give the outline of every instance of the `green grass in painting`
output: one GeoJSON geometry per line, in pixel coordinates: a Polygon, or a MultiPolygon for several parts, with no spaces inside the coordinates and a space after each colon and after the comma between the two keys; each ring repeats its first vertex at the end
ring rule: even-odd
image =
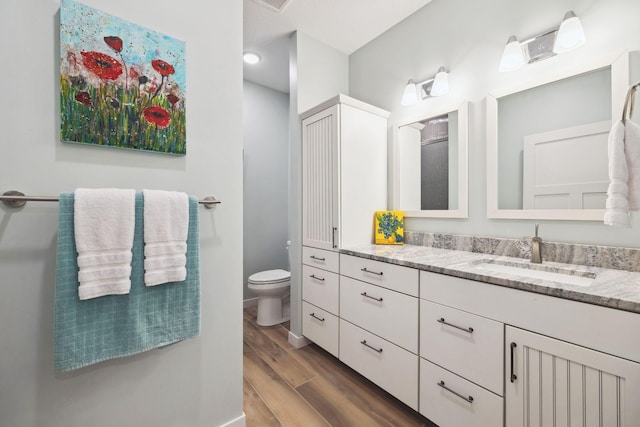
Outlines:
{"type": "Polygon", "coordinates": [[[66,141],[177,154],[186,154],[186,113],[183,105],[179,108],[172,105],[162,93],[153,98],[146,92],[141,92],[135,85],[126,90],[122,87],[106,83],[96,88],[86,83],[61,76],[60,100],[61,104],[61,140],[66,141]],[[143,115],[143,109],[152,106],[163,107],[170,115],[170,124],[163,128],[148,122],[143,115]],[[76,99],[76,95],[82,92],[88,92],[91,105],[86,105],[76,99]]]}

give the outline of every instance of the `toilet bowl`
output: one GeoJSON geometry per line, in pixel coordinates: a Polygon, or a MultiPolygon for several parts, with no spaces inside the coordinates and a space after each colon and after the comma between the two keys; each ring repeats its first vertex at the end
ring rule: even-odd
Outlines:
{"type": "Polygon", "coordinates": [[[290,279],[291,275],[289,271],[278,269],[258,272],[252,275],[248,278],[248,289],[252,291],[258,298],[257,324],[261,326],[272,326],[289,320],[289,312],[290,306],[289,301],[290,279]]]}

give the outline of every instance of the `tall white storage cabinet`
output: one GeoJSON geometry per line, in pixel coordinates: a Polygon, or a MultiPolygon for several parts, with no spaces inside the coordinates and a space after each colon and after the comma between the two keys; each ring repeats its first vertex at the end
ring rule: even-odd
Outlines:
{"type": "Polygon", "coordinates": [[[342,247],[372,243],[374,211],[387,209],[387,124],[388,112],[344,95],[340,95],[302,114],[303,198],[303,246],[336,251],[342,247]]]}
{"type": "Polygon", "coordinates": [[[374,211],[387,209],[387,124],[388,112],[343,95],[338,96],[302,114],[303,195],[302,200],[303,251],[302,262],[303,335],[339,358],[339,302],[340,286],[338,249],[373,242],[374,211]]]}

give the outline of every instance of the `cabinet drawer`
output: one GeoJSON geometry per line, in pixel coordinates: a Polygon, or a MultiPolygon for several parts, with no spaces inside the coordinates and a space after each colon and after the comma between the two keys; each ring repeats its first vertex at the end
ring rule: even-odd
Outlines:
{"type": "Polygon", "coordinates": [[[340,293],[340,317],[363,328],[399,346],[416,354],[418,353],[418,299],[410,296],[346,277],[341,276],[340,293]]]}
{"type": "Polygon", "coordinates": [[[306,265],[303,265],[302,274],[303,274],[302,281],[302,299],[314,305],[330,312],[338,316],[338,310],[339,302],[338,298],[339,284],[339,274],[330,272],[306,265]]]}
{"type": "Polygon", "coordinates": [[[418,396],[418,356],[407,351],[340,318],[340,360],[415,410],[417,410],[418,396]]]}
{"type": "Polygon", "coordinates": [[[420,356],[461,376],[499,395],[503,395],[503,357],[504,327],[502,323],[491,320],[425,300],[420,300],[420,356]]]}
{"type": "Polygon", "coordinates": [[[302,247],[302,263],[307,265],[314,266],[319,268],[337,273],[339,272],[339,253],[320,249],[304,246],[302,247]]]}
{"type": "Polygon", "coordinates": [[[303,335],[307,338],[326,350],[333,355],[338,357],[338,318],[330,313],[308,303],[303,301],[303,335]]]}
{"type": "Polygon", "coordinates": [[[421,358],[420,363],[420,408],[419,412],[441,427],[479,426],[486,427],[503,426],[503,398],[492,393],[468,381],[421,358]],[[472,399],[471,403],[466,399],[472,399]]]}
{"type": "Polygon", "coordinates": [[[393,290],[418,297],[418,288],[419,274],[418,270],[410,268],[367,259],[348,255],[340,255],[340,274],[356,279],[364,281],[393,290]]]}

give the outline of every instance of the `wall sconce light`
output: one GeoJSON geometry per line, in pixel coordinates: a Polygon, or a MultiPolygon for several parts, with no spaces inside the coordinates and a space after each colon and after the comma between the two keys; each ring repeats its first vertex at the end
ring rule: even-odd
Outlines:
{"type": "Polygon", "coordinates": [[[567,52],[575,49],[583,45],[585,41],[585,34],[579,19],[573,11],[569,11],[565,15],[561,24],[557,27],[551,29],[528,39],[520,43],[514,35],[510,36],[504,49],[499,68],[499,72],[506,72],[515,70],[527,63],[531,63],[550,58],[558,54],[567,52]]]}
{"type": "Polygon", "coordinates": [[[405,87],[400,105],[406,106],[415,105],[418,101],[418,100],[445,95],[449,92],[448,77],[448,73],[442,65],[436,74],[433,78],[425,80],[416,84],[411,78],[405,87]]]}

